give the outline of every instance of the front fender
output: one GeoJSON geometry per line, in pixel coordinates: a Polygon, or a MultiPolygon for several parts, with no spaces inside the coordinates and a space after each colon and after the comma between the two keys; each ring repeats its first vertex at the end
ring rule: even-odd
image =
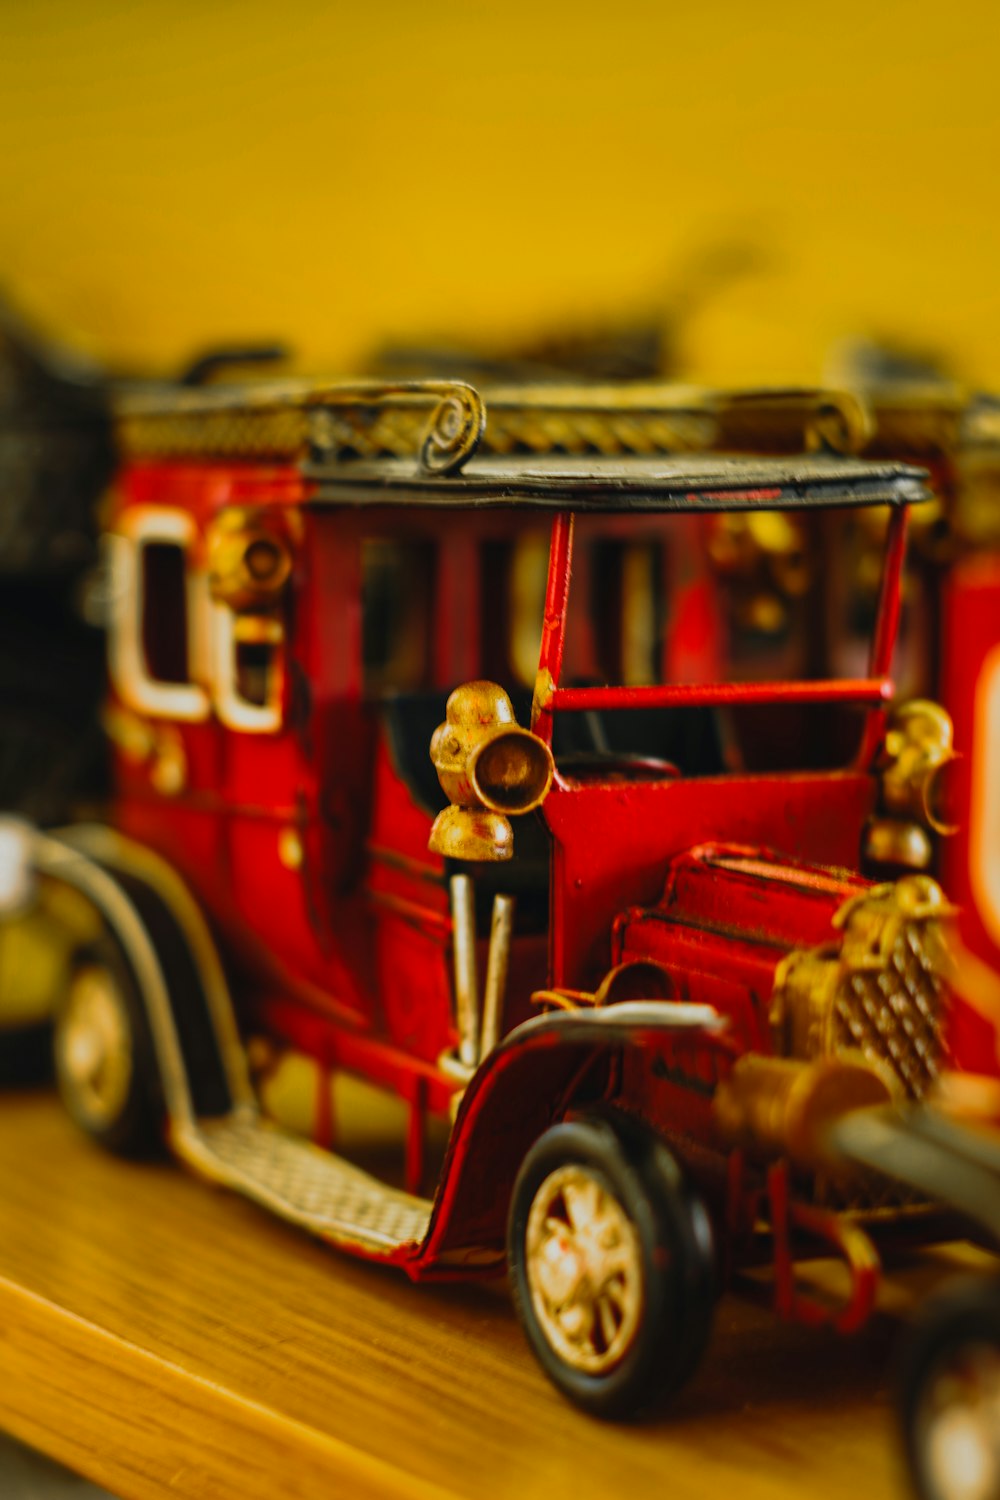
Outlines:
{"type": "Polygon", "coordinates": [[[418,1256],[420,1274],[435,1265],[462,1260],[463,1253],[503,1252],[510,1195],[519,1167],[528,1149],[544,1131],[572,1111],[611,1099],[618,1074],[617,1061],[624,1048],[681,1041],[702,1044],[721,1041],[726,1022],[709,1006],[637,1001],[599,1009],[557,1013],[533,1018],[513,1030],[482,1064],[465,1092],[451,1136],[429,1229],[418,1256]]]}

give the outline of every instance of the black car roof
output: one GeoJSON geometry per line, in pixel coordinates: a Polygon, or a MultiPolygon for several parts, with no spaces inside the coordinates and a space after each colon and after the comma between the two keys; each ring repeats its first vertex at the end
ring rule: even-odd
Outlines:
{"type": "Polygon", "coordinates": [[[304,472],[317,483],[316,502],[344,505],[383,504],[476,507],[518,504],[535,508],[613,511],[706,511],[912,504],[929,498],[922,470],[903,465],[816,455],[785,459],[694,454],[670,458],[551,458],[519,462],[496,457],[473,458],[459,473],[443,476],[417,473],[411,460],[384,460],[372,463],[310,464],[304,472]]]}

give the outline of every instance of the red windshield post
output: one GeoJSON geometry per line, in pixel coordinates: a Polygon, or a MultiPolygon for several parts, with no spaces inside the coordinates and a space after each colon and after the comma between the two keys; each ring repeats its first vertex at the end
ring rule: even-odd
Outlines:
{"type": "Polygon", "coordinates": [[[881,590],[877,618],[870,659],[870,677],[888,677],[890,670],[900,620],[903,563],[905,555],[908,517],[908,507],[901,506],[891,513],[886,539],[881,590]]]}
{"type": "MultiPolygon", "coordinates": [[[[877,615],[870,657],[870,677],[880,677],[888,682],[898,632],[901,608],[903,566],[905,556],[909,508],[902,506],[891,512],[884,551],[882,581],[877,615]]],[[[859,767],[867,767],[878,750],[885,732],[886,709],[884,704],[872,709],[867,718],[857,761],[859,767]]],[[[890,690],[885,696],[887,701],[893,696],[890,682],[890,690]]]]}
{"type": "Polygon", "coordinates": [[[547,744],[551,745],[553,728],[552,717],[553,696],[560,676],[565,638],[568,597],[572,559],[574,515],[570,512],[559,512],[553,520],[539,664],[533,701],[531,727],[547,744]]]}

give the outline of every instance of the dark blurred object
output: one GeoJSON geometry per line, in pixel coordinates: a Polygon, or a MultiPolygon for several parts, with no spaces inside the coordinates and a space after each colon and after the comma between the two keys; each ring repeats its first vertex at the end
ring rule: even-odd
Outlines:
{"type": "Polygon", "coordinates": [[[489,352],[480,347],[456,345],[444,340],[426,345],[387,345],[377,351],[371,363],[371,373],[381,378],[451,378],[457,371],[477,385],[520,382],[563,381],[570,374],[576,379],[596,382],[651,379],[659,376],[665,367],[664,332],[652,319],[632,325],[610,323],[607,327],[569,330],[513,347],[509,353],[489,352]]]}
{"type": "Polygon", "coordinates": [[[103,786],[104,754],[97,716],[104,685],[103,634],[83,617],[82,601],[98,560],[97,503],[114,470],[108,381],[101,371],[38,338],[5,301],[0,300],[0,702],[0,808],[16,810],[45,823],[66,817],[78,799],[99,797],[103,786]]]}
{"type": "Polygon", "coordinates": [[[38,338],[4,300],[0,302],[0,578],[29,578],[63,584],[96,559],[96,536],[95,502],[112,474],[114,463],[107,380],[102,372],[38,338]]]}
{"type": "Polygon", "coordinates": [[[449,378],[459,375],[479,385],[515,382],[564,381],[568,375],[581,381],[610,382],[677,377],[683,365],[680,349],[683,334],[693,317],[727,285],[768,268],[771,260],[758,244],[748,239],[732,238],[692,251],[672,275],[659,298],[651,297],[638,310],[619,318],[539,331],[535,336],[504,348],[457,344],[447,337],[424,344],[387,344],[375,352],[370,364],[371,373],[382,378],[449,378]]]}
{"type": "Polygon", "coordinates": [[[940,350],[911,345],[889,337],[848,339],[835,350],[828,362],[825,377],[831,385],[863,393],[888,387],[950,388],[958,378],[946,355],[940,350]]]}
{"type": "Polygon", "coordinates": [[[213,383],[221,373],[231,377],[234,371],[247,367],[256,371],[262,366],[283,365],[291,359],[291,352],[288,347],[279,342],[264,344],[224,346],[210,349],[195,356],[179,375],[179,384],[190,387],[199,387],[213,383]]]}
{"type": "MultiPolygon", "coordinates": [[[[52,1040],[50,1023],[46,1020],[37,1024],[3,1033],[0,1042],[0,1085],[4,1090],[36,1086],[40,1081],[49,1079],[52,1074],[52,1040]]],[[[6,1500],[6,1491],[0,1490],[6,1500]]]]}
{"type": "Polygon", "coordinates": [[[91,1484],[83,1478],[24,1445],[6,1434],[0,1434],[0,1492],[5,1500],[114,1500],[109,1492],[91,1484]]]}
{"type": "MultiPolygon", "coordinates": [[[[98,546],[98,507],[116,466],[111,414],[114,395],[131,385],[42,337],[0,296],[0,702],[0,810],[16,811],[43,825],[58,822],[103,797],[106,787],[106,750],[98,716],[106,684],[103,624],[107,602],[98,546]]],[[[242,368],[278,364],[289,357],[284,345],[272,342],[210,348],[194,358],[172,385],[202,386],[242,368]]]]}

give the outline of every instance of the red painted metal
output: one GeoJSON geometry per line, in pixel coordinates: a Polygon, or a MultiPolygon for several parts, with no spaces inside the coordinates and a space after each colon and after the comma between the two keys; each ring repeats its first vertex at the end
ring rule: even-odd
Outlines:
{"type": "Polygon", "coordinates": [[[1000,1074],[1000,811],[993,788],[997,785],[1000,723],[996,710],[1000,677],[1000,553],[986,554],[956,562],[942,586],[941,615],[942,625],[940,698],[953,719],[956,746],[962,755],[956,779],[958,833],[941,844],[942,877],[960,909],[959,928],[965,952],[972,958],[967,984],[976,1004],[958,1004],[954,1017],[952,1043],[956,1064],[966,1070],[1000,1074]]]}
{"type": "MultiPolygon", "coordinates": [[[[672,859],[707,840],[765,849],[778,845],[786,858],[848,870],[858,868],[861,828],[875,807],[876,789],[873,777],[850,772],[787,776],[738,776],[647,782],[556,784],[541,813],[553,837],[551,980],[558,985],[593,987],[608,966],[608,937],[619,913],[633,907],[649,910],[659,903],[672,859]]],[[[768,900],[767,886],[759,885],[760,901],[768,900]]]]}
{"type": "Polygon", "coordinates": [[[574,516],[570,513],[560,512],[553,518],[539,662],[539,681],[543,688],[543,696],[534,702],[531,728],[550,745],[552,741],[551,701],[544,694],[545,681],[558,682],[561,674],[568,616],[568,603],[573,547],[574,516]]]}
{"type": "Polygon", "coordinates": [[[873,1311],[881,1277],[881,1262],[874,1244],[861,1228],[842,1216],[796,1201],[792,1194],[787,1163],[782,1161],[771,1166],[767,1175],[772,1231],[774,1236],[775,1302],[779,1316],[811,1326],[833,1325],[839,1333],[848,1334],[861,1329],[873,1311]],[[849,1293],[843,1304],[837,1308],[802,1289],[796,1282],[793,1235],[796,1230],[806,1234],[815,1242],[838,1254],[849,1272],[849,1293]]]}
{"type": "Polygon", "coordinates": [[[556,688],[550,700],[552,710],[575,711],[590,709],[639,708],[659,708],[724,705],[798,703],[824,704],[837,703],[882,704],[892,699],[894,688],[890,679],[883,677],[823,682],[721,682],[697,684],[576,688],[556,688]]]}
{"type": "Polygon", "coordinates": [[[884,677],[889,673],[899,626],[901,605],[902,571],[905,555],[908,520],[908,509],[900,508],[891,513],[887,532],[880,599],[870,658],[870,677],[884,677]]]}

